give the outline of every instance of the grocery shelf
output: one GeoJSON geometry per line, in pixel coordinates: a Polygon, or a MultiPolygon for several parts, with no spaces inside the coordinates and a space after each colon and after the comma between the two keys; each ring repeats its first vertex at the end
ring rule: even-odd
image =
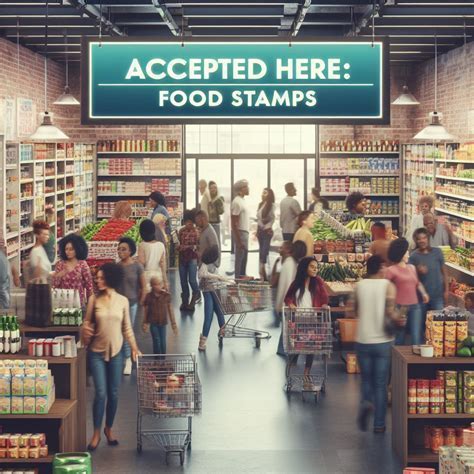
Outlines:
{"type": "MultiPolygon", "coordinates": [[[[148,198],[148,197],[150,193],[146,193],[101,193],[97,195],[98,198],[103,197],[118,197],[123,196],[134,197],[132,196],[139,197],[144,197],[148,198]]],[[[181,197],[181,193],[163,193],[164,196],[175,197],[181,197]]]]}
{"type": "Polygon", "coordinates": [[[445,262],[447,266],[452,268],[456,270],[464,273],[469,276],[474,277],[474,271],[470,271],[470,270],[466,268],[450,262],[445,262]]]}
{"type": "Polygon", "coordinates": [[[155,174],[151,174],[154,172],[151,172],[147,174],[134,174],[136,173],[130,174],[101,174],[101,173],[96,176],[101,177],[127,177],[131,178],[138,177],[147,177],[152,179],[163,178],[181,178],[182,174],[167,175],[155,174]]]}
{"type": "Polygon", "coordinates": [[[432,163],[436,160],[432,159],[413,159],[406,157],[404,157],[404,160],[407,161],[419,163],[432,163]]]}
{"type": "Polygon", "coordinates": [[[355,174],[351,173],[337,174],[329,174],[325,173],[320,175],[321,178],[330,177],[399,177],[399,174],[383,174],[379,173],[367,174],[355,174]]]}
{"type": "Polygon", "coordinates": [[[23,251],[29,250],[31,248],[35,245],[34,241],[33,243],[31,243],[25,246],[22,246],[21,249],[23,251]]]}
{"type": "Polygon", "coordinates": [[[35,199],[34,198],[34,196],[27,196],[29,197],[24,197],[20,198],[20,201],[23,202],[31,200],[35,199]]]}
{"type": "MultiPolygon", "coordinates": [[[[379,193],[381,194],[373,193],[361,193],[366,196],[377,197],[399,197],[399,193],[379,193]]],[[[342,193],[328,193],[320,192],[321,196],[336,197],[345,197],[350,193],[355,191],[349,190],[349,191],[342,193]]]]}
{"type": "Polygon", "coordinates": [[[366,214],[368,215],[364,215],[364,217],[371,218],[398,218],[401,216],[398,214],[366,214]]]}
{"type": "Polygon", "coordinates": [[[340,154],[349,155],[397,155],[401,152],[397,151],[356,151],[330,151],[332,152],[324,151],[320,151],[320,155],[342,155],[340,154]]]}
{"type": "Polygon", "coordinates": [[[17,231],[12,231],[14,232],[10,232],[5,235],[5,240],[11,239],[12,238],[18,236],[19,232],[17,231]]]}
{"type": "Polygon", "coordinates": [[[447,160],[439,159],[435,161],[438,163],[444,163],[469,164],[473,164],[474,166],[474,161],[470,160],[447,160]]]}
{"type": "Polygon", "coordinates": [[[23,234],[28,233],[33,231],[33,227],[29,226],[31,227],[28,227],[20,229],[20,233],[23,234]]]}
{"type": "Polygon", "coordinates": [[[438,463],[439,459],[439,454],[432,453],[429,449],[423,449],[425,450],[411,451],[408,452],[408,462],[423,463],[423,462],[430,463],[438,463]]]}
{"type": "Polygon", "coordinates": [[[435,175],[437,179],[453,180],[457,181],[470,182],[474,183],[474,178],[453,177],[452,176],[435,175]]]}
{"type": "Polygon", "coordinates": [[[465,242],[474,243],[474,239],[470,239],[463,236],[459,234],[455,233],[453,234],[459,239],[461,239],[465,241],[465,242]]]}
{"type": "Polygon", "coordinates": [[[18,252],[16,251],[17,252],[7,255],[7,259],[9,260],[18,256],[18,252]]]}
{"type": "Polygon", "coordinates": [[[451,215],[457,217],[474,222],[474,216],[468,216],[454,211],[448,210],[442,208],[436,207],[435,210],[443,213],[451,215]]]}
{"type": "Polygon", "coordinates": [[[442,414],[409,414],[407,415],[409,419],[474,419],[474,414],[460,413],[450,414],[444,413],[440,413],[442,414]]]}
{"type": "MultiPolygon", "coordinates": [[[[63,419],[73,410],[77,403],[77,400],[61,399],[56,399],[48,413],[44,414],[2,414],[1,417],[3,419],[63,419]]],[[[1,461],[3,462],[3,458],[1,461]]]]}
{"type": "Polygon", "coordinates": [[[463,200],[472,201],[474,202],[474,196],[466,196],[454,194],[448,192],[440,191],[435,190],[435,193],[444,196],[459,199],[463,200]]]}
{"type": "Polygon", "coordinates": [[[16,464],[23,463],[21,464],[31,463],[35,464],[42,463],[52,463],[54,458],[54,454],[51,454],[46,457],[40,458],[3,458],[0,460],[0,464],[16,464]]]}
{"type": "Polygon", "coordinates": [[[17,169],[17,165],[15,164],[11,165],[10,163],[10,165],[6,165],[5,168],[7,170],[15,170],[17,169]]]}
{"type": "Polygon", "coordinates": [[[114,151],[116,152],[110,151],[97,151],[97,155],[152,155],[161,155],[166,157],[166,155],[177,157],[181,155],[181,152],[166,152],[150,151],[134,152],[114,151]]]}
{"type": "Polygon", "coordinates": [[[20,184],[26,184],[33,183],[34,179],[35,178],[25,178],[20,180],[20,184]]]}

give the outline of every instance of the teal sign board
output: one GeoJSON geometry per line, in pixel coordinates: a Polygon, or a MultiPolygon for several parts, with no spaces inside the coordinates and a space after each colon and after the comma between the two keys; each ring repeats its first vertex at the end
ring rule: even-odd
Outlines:
{"type": "Polygon", "coordinates": [[[82,71],[83,96],[82,115],[83,123],[220,123],[224,122],[347,123],[389,123],[389,103],[388,46],[384,40],[366,41],[302,41],[247,41],[230,42],[200,41],[185,42],[144,40],[135,41],[121,39],[109,41],[86,40],[83,50],[82,71]]]}

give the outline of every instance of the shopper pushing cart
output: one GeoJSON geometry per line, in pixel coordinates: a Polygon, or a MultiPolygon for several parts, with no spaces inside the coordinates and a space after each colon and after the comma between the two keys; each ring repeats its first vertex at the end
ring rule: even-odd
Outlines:
{"type": "Polygon", "coordinates": [[[288,355],[287,372],[287,391],[298,388],[305,392],[313,392],[317,399],[320,392],[324,391],[327,372],[327,359],[330,355],[332,350],[332,336],[330,311],[328,305],[329,298],[322,279],[317,276],[318,265],[314,257],[306,257],[301,260],[298,266],[295,278],[289,289],[285,298],[285,303],[288,307],[284,307],[283,333],[285,350],[288,355]],[[324,370],[322,374],[312,375],[311,371],[315,354],[323,359],[324,370]],[[299,354],[306,354],[306,360],[303,375],[290,374],[295,370],[299,354]]]}
{"type": "Polygon", "coordinates": [[[142,452],[143,438],[147,438],[162,447],[166,453],[166,464],[170,453],[179,454],[181,466],[183,465],[186,450],[191,448],[192,424],[192,416],[201,413],[202,399],[200,382],[197,371],[197,366],[194,355],[143,355],[137,359],[137,387],[138,403],[137,426],[137,452],[142,452]],[[182,428],[169,428],[165,419],[187,418],[187,425],[182,428]],[[144,418],[149,418],[155,423],[159,418],[161,427],[143,428],[144,418]]]}

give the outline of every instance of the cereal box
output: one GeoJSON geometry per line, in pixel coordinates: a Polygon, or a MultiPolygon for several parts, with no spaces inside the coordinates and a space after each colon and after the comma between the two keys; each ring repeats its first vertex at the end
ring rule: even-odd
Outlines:
{"type": "Polygon", "coordinates": [[[11,376],[9,371],[8,369],[0,373],[0,396],[7,396],[11,395],[11,376]]]}
{"type": "Polygon", "coordinates": [[[12,396],[11,399],[11,413],[14,414],[23,414],[24,412],[23,401],[23,397],[21,396],[12,396]]]}
{"type": "Polygon", "coordinates": [[[0,397],[0,414],[10,414],[11,412],[11,398],[9,397],[0,397]]]}
{"type": "Polygon", "coordinates": [[[25,396],[23,399],[23,406],[24,414],[35,414],[36,412],[36,400],[34,396],[25,396]]]}
{"type": "Polygon", "coordinates": [[[24,373],[18,374],[20,373],[13,375],[11,381],[11,391],[12,395],[17,396],[23,396],[24,392],[23,393],[24,387],[24,373]]]}

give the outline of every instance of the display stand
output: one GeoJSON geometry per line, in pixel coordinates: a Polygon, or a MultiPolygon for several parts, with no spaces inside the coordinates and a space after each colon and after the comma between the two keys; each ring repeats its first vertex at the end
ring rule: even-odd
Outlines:
{"type": "MultiPolygon", "coordinates": [[[[48,414],[1,415],[0,422],[4,432],[17,433],[28,433],[45,432],[50,454],[47,458],[35,459],[0,459],[0,468],[8,465],[12,467],[19,468],[38,464],[40,473],[51,472],[51,465],[55,453],[82,451],[86,449],[86,393],[86,349],[79,349],[77,357],[73,358],[57,357],[31,357],[24,353],[16,354],[1,354],[0,359],[42,359],[47,361],[55,381],[55,391],[56,399],[48,414]]],[[[31,328],[37,330],[48,329],[52,330],[56,328],[31,328]]]]}
{"type": "Polygon", "coordinates": [[[392,395],[392,446],[396,453],[402,461],[403,466],[419,464],[429,464],[433,465],[438,463],[438,455],[424,448],[424,426],[435,424],[439,426],[466,426],[474,419],[474,415],[462,413],[450,414],[408,414],[408,378],[415,378],[434,379],[436,375],[436,370],[472,370],[472,359],[456,357],[426,358],[413,354],[411,346],[395,346],[392,351],[392,375],[391,384],[393,388],[392,395]]]}

